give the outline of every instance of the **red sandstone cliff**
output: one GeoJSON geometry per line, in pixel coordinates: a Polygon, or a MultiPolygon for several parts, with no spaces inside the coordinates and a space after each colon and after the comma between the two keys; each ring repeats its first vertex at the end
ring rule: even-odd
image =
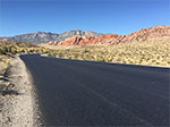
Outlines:
{"type": "Polygon", "coordinates": [[[49,42],[48,44],[52,45],[69,46],[73,46],[77,45],[79,46],[92,45],[101,44],[106,45],[110,45],[120,43],[140,42],[152,39],[160,39],[166,37],[170,38],[170,26],[159,26],[151,28],[147,29],[144,29],[137,32],[133,33],[129,35],[115,35],[117,34],[103,35],[98,37],[92,36],[77,36],[77,35],[73,37],[69,38],[64,41],[58,42],[49,42]]]}

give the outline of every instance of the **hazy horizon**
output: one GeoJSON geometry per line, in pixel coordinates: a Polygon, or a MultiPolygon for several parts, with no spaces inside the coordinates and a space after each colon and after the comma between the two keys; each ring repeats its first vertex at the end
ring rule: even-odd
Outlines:
{"type": "Polygon", "coordinates": [[[141,0],[137,1],[133,0],[82,0],[81,2],[77,0],[58,0],[56,1],[52,0],[46,1],[48,0],[29,0],[31,1],[25,0],[26,1],[18,0],[0,0],[0,36],[10,36],[41,31],[41,32],[62,33],[67,31],[79,29],[83,31],[89,31],[107,34],[115,33],[116,34],[126,35],[140,30],[140,29],[153,27],[156,26],[170,26],[170,18],[169,14],[170,10],[169,5],[169,0],[141,0]]]}

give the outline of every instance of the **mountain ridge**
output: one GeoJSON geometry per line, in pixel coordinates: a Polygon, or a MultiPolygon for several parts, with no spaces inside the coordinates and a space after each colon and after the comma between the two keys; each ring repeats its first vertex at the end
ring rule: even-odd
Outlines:
{"type": "Polygon", "coordinates": [[[51,41],[54,42],[54,41],[57,42],[63,41],[68,38],[72,37],[76,35],[85,36],[99,36],[103,34],[100,33],[88,31],[76,30],[72,30],[70,31],[59,34],[50,32],[40,32],[28,33],[17,35],[10,37],[0,37],[0,40],[8,41],[9,39],[9,41],[22,42],[28,42],[37,44],[42,43],[46,43],[51,41]]]}
{"type": "Polygon", "coordinates": [[[74,46],[79,45],[77,46],[93,45],[100,44],[109,45],[121,43],[138,42],[140,42],[150,40],[150,41],[162,39],[166,37],[167,39],[167,36],[170,40],[170,26],[159,26],[150,28],[147,29],[143,29],[141,30],[128,35],[124,35],[112,34],[104,35],[97,37],[85,37],[85,38],[80,36],[76,36],[69,38],[64,41],[58,42],[51,42],[47,43],[50,45],[63,46],[74,46]]]}
{"type": "Polygon", "coordinates": [[[7,41],[24,42],[28,42],[36,44],[43,43],[47,43],[51,45],[61,45],[65,46],[76,45],[80,45],[99,44],[107,44],[105,45],[115,44],[123,42],[142,41],[153,38],[170,37],[170,26],[156,26],[154,27],[153,27],[142,29],[136,32],[134,32],[130,34],[125,35],[113,34],[103,34],[95,32],[78,30],[73,30],[59,34],[50,32],[38,32],[22,34],[11,37],[0,37],[0,40],[7,41]]]}

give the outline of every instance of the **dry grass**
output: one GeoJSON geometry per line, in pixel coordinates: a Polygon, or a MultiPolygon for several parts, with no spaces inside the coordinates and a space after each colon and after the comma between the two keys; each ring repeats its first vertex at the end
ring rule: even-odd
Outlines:
{"type": "Polygon", "coordinates": [[[69,59],[89,60],[95,61],[99,61],[117,63],[122,63],[129,64],[144,65],[155,66],[166,67],[170,67],[170,40],[166,39],[158,41],[152,41],[144,42],[138,43],[140,42],[134,43],[122,44],[110,46],[94,46],[78,47],[74,48],[72,47],[63,49],[63,47],[57,48],[55,54],[58,57],[69,59]]]}
{"type": "Polygon", "coordinates": [[[168,39],[162,39],[158,41],[152,40],[144,42],[136,42],[116,45],[108,46],[98,45],[94,46],[78,47],[58,47],[54,48],[54,46],[50,47],[51,46],[35,46],[30,44],[24,43],[7,43],[9,44],[0,43],[0,54],[15,54],[28,53],[26,54],[32,53],[47,54],[47,56],[60,57],[58,58],[72,59],[83,60],[98,61],[116,63],[134,64],[139,65],[159,66],[162,67],[170,67],[170,39],[166,38],[168,39]]]}
{"type": "Polygon", "coordinates": [[[4,55],[0,55],[0,76],[3,76],[8,67],[9,67],[10,63],[10,58],[4,55]]]}

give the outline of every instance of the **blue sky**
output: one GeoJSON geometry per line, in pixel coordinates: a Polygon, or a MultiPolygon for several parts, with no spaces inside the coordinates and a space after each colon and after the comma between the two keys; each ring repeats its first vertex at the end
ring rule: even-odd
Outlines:
{"type": "Polygon", "coordinates": [[[142,28],[146,28],[159,25],[163,25],[170,26],[170,0],[0,0],[0,36],[10,36],[19,34],[26,33],[41,31],[49,32],[60,33],[71,30],[78,29],[89,31],[94,31],[104,33],[131,34],[129,33],[134,32],[142,28]]]}

